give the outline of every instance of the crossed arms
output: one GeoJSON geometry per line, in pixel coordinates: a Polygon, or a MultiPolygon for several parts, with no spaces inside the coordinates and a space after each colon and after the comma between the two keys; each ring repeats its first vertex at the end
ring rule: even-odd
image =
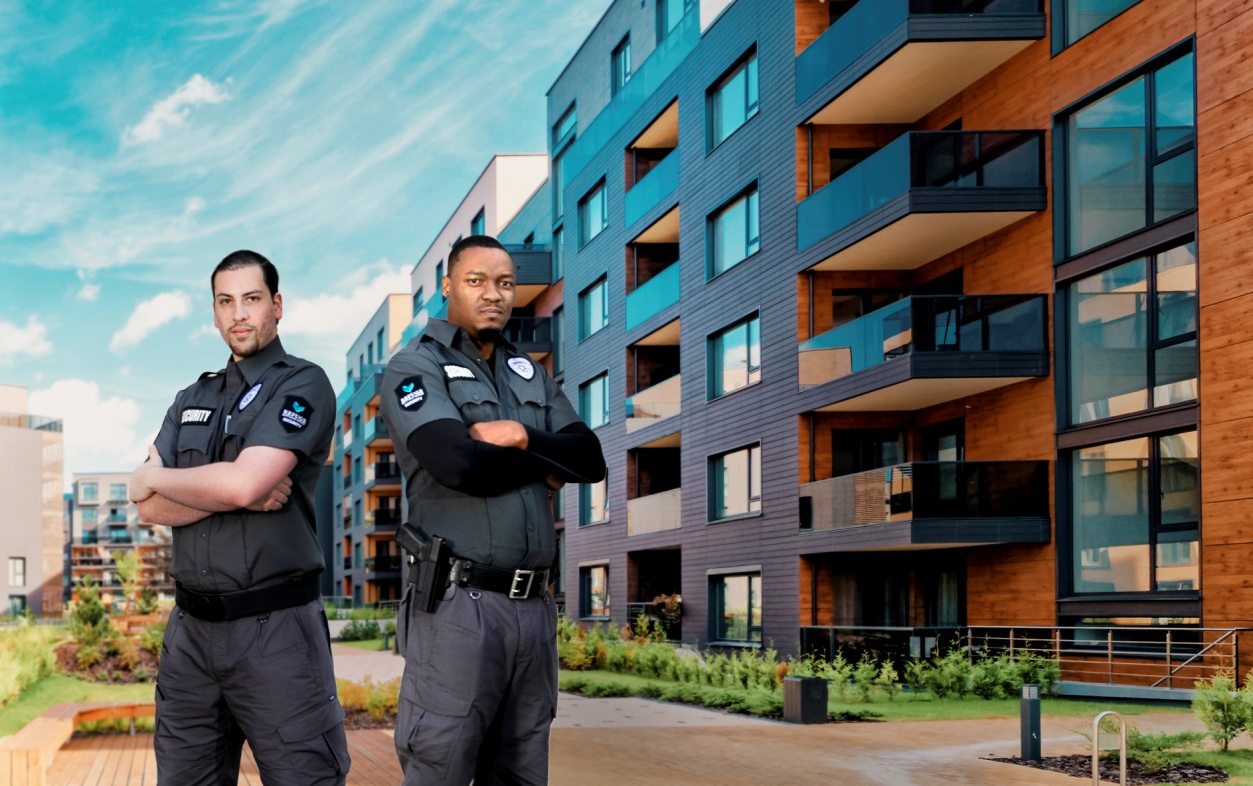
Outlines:
{"type": "Polygon", "coordinates": [[[257,511],[276,511],[286,503],[291,491],[290,473],[298,462],[293,451],[264,446],[247,447],[234,462],[218,462],[199,467],[178,469],[165,467],[155,444],[149,447],[149,458],[131,476],[129,498],[138,505],[142,520],[169,526],[182,526],[194,523],[214,513],[242,509],[257,511]]]}

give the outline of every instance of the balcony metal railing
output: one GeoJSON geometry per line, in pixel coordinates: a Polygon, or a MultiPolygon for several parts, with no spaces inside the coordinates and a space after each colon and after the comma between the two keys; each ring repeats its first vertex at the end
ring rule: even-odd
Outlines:
{"type": "Polygon", "coordinates": [[[812,498],[812,530],[831,530],[918,519],[1042,518],[1049,517],[1049,478],[1047,461],[966,461],[962,462],[912,462],[800,485],[800,496],[812,498]]]}
{"type": "Polygon", "coordinates": [[[676,147],[659,162],[624,195],[625,226],[630,227],[653,208],[660,204],[663,199],[677,189],[679,181],[679,155],[676,147]]]}
{"type": "Polygon", "coordinates": [[[628,330],[633,329],[667,308],[680,301],[680,262],[676,261],[626,296],[626,325],[628,330]]]}
{"type": "Polygon", "coordinates": [[[670,490],[628,500],[627,536],[631,536],[677,529],[681,527],[682,496],[680,487],[670,490]]]}
{"type": "Polygon", "coordinates": [[[914,296],[886,306],[800,344],[800,383],[802,387],[824,383],[912,353],[925,352],[1043,352],[1046,347],[1046,295],[954,295],[950,296],[914,296]]]}
{"type": "Polygon", "coordinates": [[[1007,131],[915,131],[906,133],[851,168],[798,204],[798,246],[804,249],[837,232],[912,189],[1038,189],[1043,187],[1043,132],[1035,130],[1007,131]]]}
{"type": "Polygon", "coordinates": [[[663,419],[681,414],[681,375],[677,374],[628,398],[625,404],[628,433],[659,419],[663,419]]]}
{"type": "Polygon", "coordinates": [[[372,465],[373,469],[373,480],[376,482],[382,482],[387,481],[394,482],[398,482],[401,474],[398,462],[392,461],[385,461],[383,462],[376,462],[372,465]]]}
{"type": "Polygon", "coordinates": [[[627,623],[633,626],[641,613],[647,620],[662,622],[667,638],[672,641],[679,641],[682,637],[682,627],[681,620],[672,626],[666,624],[657,612],[656,606],[651,602],[634,602],[627,604],[627,623]]]}
{"type": "Polygon", "coordinates": [[[382,555],[378,556],[369,557],[365,559],[365,568],[367,572],[377,572],[400,571],[401,559],[399,555],[382,555]]]}
{"type": "Polygon", "coordinates": [[[352,556],[347,556],[343,558],[342,565],[344,570],[348,570],[352,569],[352,556]]]}
{"type": "Polygon", "coordinates": [[[22,413],[0,412],[0,427],[11,428],[16,428],[54,432],[62,432],[62,420],[54,418],[22,413]]]}
{"type": "Polygon", "coordinates": [[[370,511],[367,525],[372,527],[393,526],[398,526],[400,523],[400,510],[395,508],[377,508],[370,511]]]}

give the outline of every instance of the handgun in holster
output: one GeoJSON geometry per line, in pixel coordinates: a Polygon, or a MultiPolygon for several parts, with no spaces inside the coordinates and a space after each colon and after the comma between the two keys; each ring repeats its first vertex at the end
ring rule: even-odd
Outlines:
{"type": "Polygon", "coordinates": [[[398,528],[394,539],[407,553],[407,581],[413,585],[413,600],[415,607],[429,613],[434,611],[447,590],[453,556],[444,539],[437,536],[429,536],[418,527],[405,523],[398,528]]]}

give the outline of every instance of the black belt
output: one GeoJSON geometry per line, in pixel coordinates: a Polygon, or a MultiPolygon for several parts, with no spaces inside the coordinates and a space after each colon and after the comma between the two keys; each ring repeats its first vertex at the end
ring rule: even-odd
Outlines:
{"type": "Polygon", "coordinates": [[[549,583],[549,570],[527,570],[523,569],[511,570],[497,568],[462,559],[458,559],[453,562],[449,578],[450,583],[469,589],[477,589],[505,594],[511,599],[517,600],[542,597],[547,590],[549,583]]]}
{"type": "Polygon", "coordinates": [[[227,594],[210,594],[195,592],[176,582],[175,600],[178,607],[198,619],[213,622],[227,621],[257,615],[304,604],[320,598],[320,584],[318,575],[313,574],[304,577],[274,585],[227,594]]]}

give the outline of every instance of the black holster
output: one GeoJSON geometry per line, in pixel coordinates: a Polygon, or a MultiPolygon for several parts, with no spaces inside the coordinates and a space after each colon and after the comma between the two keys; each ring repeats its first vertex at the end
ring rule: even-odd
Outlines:
{"type": "Polygon", "coordinates": [[[443,597],[448,586],[451,563],[455,559],[442,538],[427,535],[418,527],[405,523],[398,528],[395,534],[395,540],[408,554],[406,565],[407,581],[413,585],[413,602],[415,607],[428,613],[434,612],[439,602],[443,597]]]}

